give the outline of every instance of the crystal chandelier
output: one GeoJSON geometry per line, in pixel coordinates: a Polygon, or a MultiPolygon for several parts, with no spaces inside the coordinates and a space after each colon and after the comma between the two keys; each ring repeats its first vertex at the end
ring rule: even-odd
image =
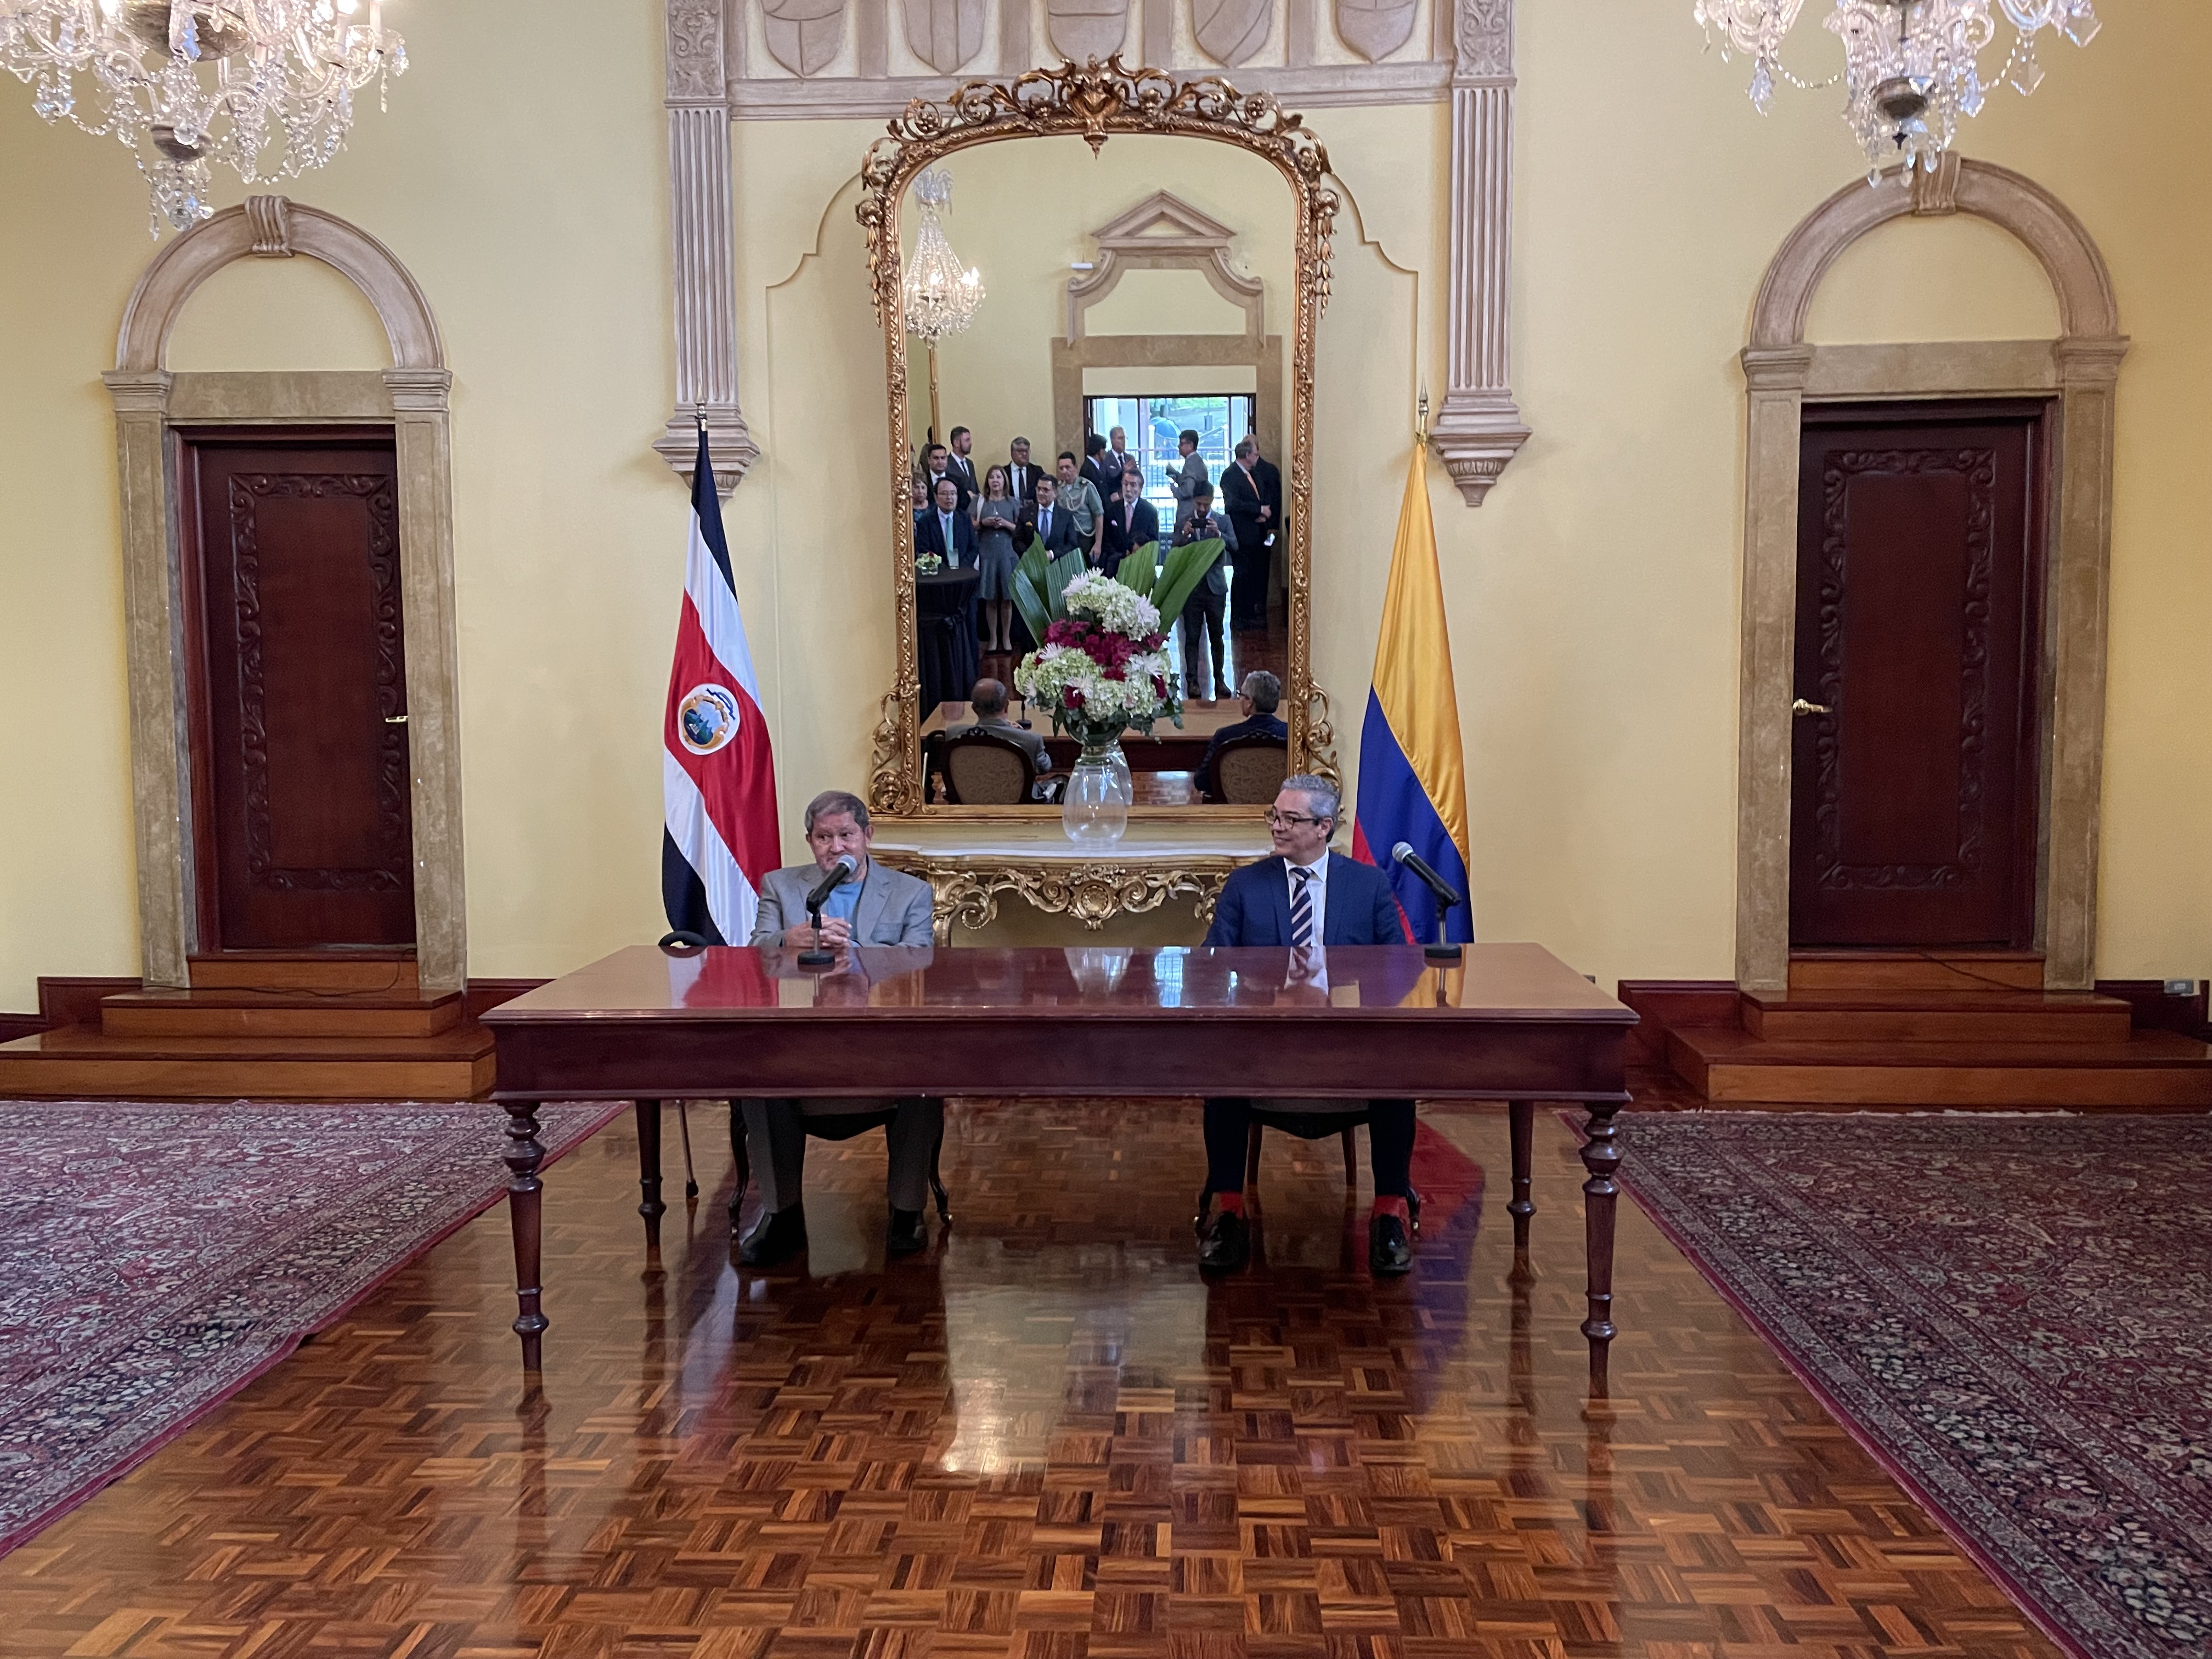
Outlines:
{"type": "Polygon", "coordinates": [[[940,338],[968,329],[985,294],[977,268],[962,268],[945,236],[939,218],[939,210],[949,204],[951,180],[943,169],[931,169],[921,174],[915,184],[921,216],[915,248],[902,280],[906,329],[933,348],[940,338]]]}
{"type": "Polygon", "coordinates": [[[1848,96],[1844,117],[1869,158],[1870,182],[1887,166],[1902,161],[1907,179],[1915,165],[1931,171],[1954,139],[1958,119],[1979,112],[1990,86],[2008,81],[2023,95],[2033,93],[2044,76],[2037,55],[2037,39],[2048,29],[2086,46],[2100,27],[2091,0],[1838,0],[1824,24],[1844,45],[1846,63],[1840,76],[1816,84],[1800,80],[1780,64],[1780,50],[1806,0],[1695,0],[1693,15],[1711,40],[1717,33],[1724,58],[1740,53],[1754,62],[1749,95],[1763,113],[1770,105],[1778,77],[1802,88],[1844,84],[1848,96]],[[1979,58],[1998,33],[1995,12],[2001,12],[2014,31],[2009,55],[1992,82],[1982,79],[1979,58]]]}
{"type": "Polygon", "coordinates": [[[210,215],[211,164],[220,161],[248,181],[292,176],[327,163],[343,145],[352,120],[352,94],[371,82],[404,72],[406,62],[402,40],[381,27],[381,0],[368,0],[366,21],[357,21],[362,0],[0,0],[0,64],[33,87],[34,111],[51,123],[67,118],[93,135],[112,135],[133,150],[150,186],[156,235],[161,221],[181,231],[210,215]],[[91,112],[78,107],[76,80],[87,76],[100,107],[91,112]]]}

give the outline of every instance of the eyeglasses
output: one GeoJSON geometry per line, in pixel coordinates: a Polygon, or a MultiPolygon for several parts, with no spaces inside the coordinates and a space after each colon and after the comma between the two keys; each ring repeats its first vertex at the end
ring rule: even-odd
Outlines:
{"type": "Polygon", "coordinates": [[[1315,824],[1329,820],[1320,817],[1282,812],[1271,807],[1265,815],[1266,823],[1272,828],[1285,828],[1305,824],[1315,824]]]}

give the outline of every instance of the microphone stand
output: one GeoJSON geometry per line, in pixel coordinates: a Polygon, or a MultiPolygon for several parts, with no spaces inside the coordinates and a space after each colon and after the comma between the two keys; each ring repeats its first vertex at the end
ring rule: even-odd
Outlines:
{"type": "Polygon", "coordinates": [[[836,953],[820,945],[821,907],[820,902],[810,902],[807,908],[811,925],[817,943],[799,952],[797,964],[803,969],[816,969],[833,966],[836,960],[836,953]]]}

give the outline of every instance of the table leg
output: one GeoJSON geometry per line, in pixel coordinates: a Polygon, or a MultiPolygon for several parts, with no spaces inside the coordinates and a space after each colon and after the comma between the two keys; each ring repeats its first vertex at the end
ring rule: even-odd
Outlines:
{"type": "Polygon", "coordinates": [[[1590,1344],[1590,1394],[1593,1398],[1607,1398],[1609,1343],[1617,1332],[1610,1316],[1618,1185],[1613,1176],[1622,1158],[1613,1118],[1621,1108],[1618,1103],[1592,1104],[1581,1156],[1589,1176],[1584,1183],[1589,1316],[1580,1328],[1590,1344]]]}
{"type": "Polygon", "coordinates": [[[634,1103],[639,1153],[641,1200],[637,1211],[644,1219],[648,1248],[658,1242],[658,1223],[666,1207],[661,1198],[661,1102],[641,1099],[634,1103]]]}
{"type": "Polygon", "coordinates": [[[541,1311],[540,1258],[542,1182],[538,1174],[545,1150],[538,1139],[539,1102],[507,1103],[508,1147],[503,1158],[511,1173],[508,1188],[511,1231],[515,1263],[519,1313],[513,1328],[521,1340],[524,1369],[527,1374],[541,1370],[541,1339],[550,1322],[541,1311]]]}
{"type": "Polygon", "coordinates": [[[1512,1218],[1516,1251],[1528,1248],[1531,1219],[1534,1212],[1532,1195],[1534,1101],[1516,1100],[1510,1105],[1510,1125],[1511,1162],[1511,1196],[1505,1208],[1512,1218]]]}

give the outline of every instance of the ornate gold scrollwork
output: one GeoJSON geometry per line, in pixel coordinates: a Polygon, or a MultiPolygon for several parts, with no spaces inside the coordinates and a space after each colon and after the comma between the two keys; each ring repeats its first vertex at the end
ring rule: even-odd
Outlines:
{"type": "Polygon", "coordinates": [[[1198,922],[1210,923],[1218,896],[1235,866],[1229,859],[1187,865],[994,861],[990,863],[889,854],[878,848],[877,857],[928,882],[933,889],[935,937],[939,945],[950,945],[953,925],[980,933],[997,918],[1000,894],[1016,895],[1040,912],[1073,916],[1092,932],[1116,915],[1151,913],[1172,898],[1192,897],[1198,922]]]}
{"type": "Polygon", "coordinates": [[[866,153],[856,216],[866,234],[872,300],[885,342],[890,424],[889,507],[895,588],[896,670],[877,730],[870,787],[872,810],[894,817],[921,813],[925,801],[920,750],[919,678],[908,467],[908,372],[901,303],[900,204],[915,176],[950,154],[978,144],[1017,137],[1079,136],[1096,151],[1113,135],[1188,136],[1232,144],[1271,161],[1288,181],[1297,204],[1295,316],[1292,333],[1285,573],[1290,635],[1286,698],[1291,769],[1337,777],[1327,696],[1313,684],[1310,665],[1311,586],[1310,553],[1316,328],[1330,292],[1332,228],[1340,199],[1326,184],[1330,168],[1326,148],[1269,94],[1242,92],[1217,76],[1181,80],[1154,68],[1128,69],[1117,55],[1028,72],[1008,82],[967,82],[943,100],[915,100],[866,153]]]}

